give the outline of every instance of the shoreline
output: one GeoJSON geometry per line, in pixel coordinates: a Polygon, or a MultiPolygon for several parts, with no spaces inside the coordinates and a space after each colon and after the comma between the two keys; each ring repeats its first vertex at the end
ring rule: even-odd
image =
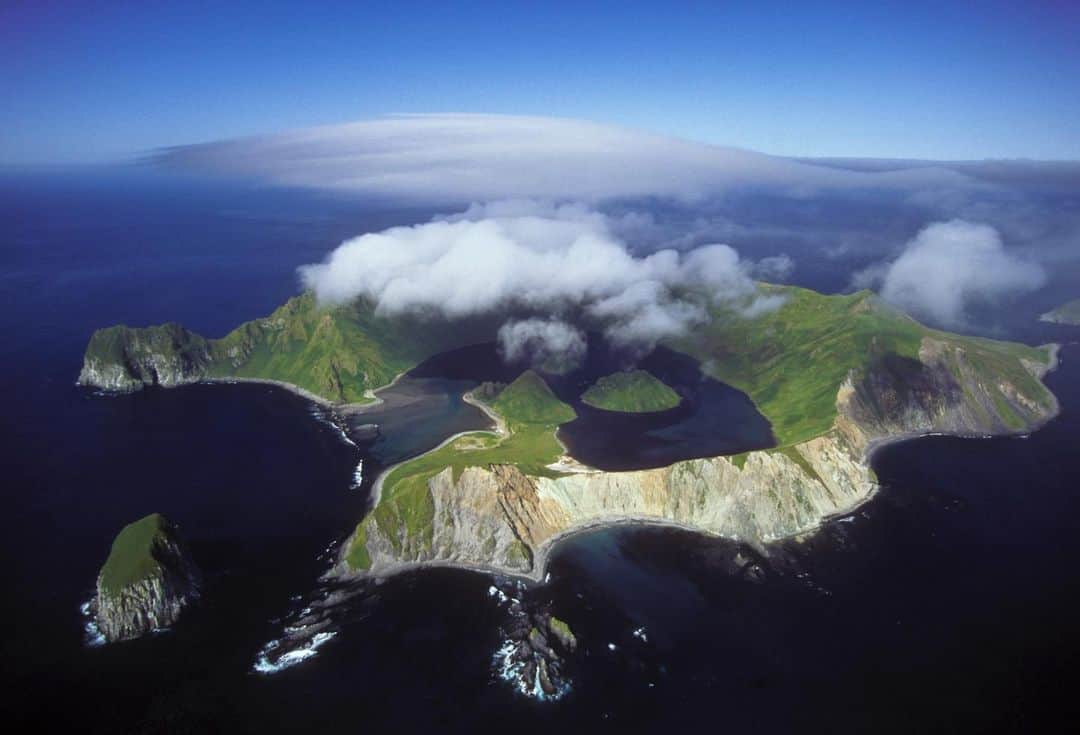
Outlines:
{"type": "MultiPolygon", "coordinates": [[[[502,438],[506,437],[509,433],[504,421],[496,414],[472,396],[473,392],[469,391],[462,395],[462,401],[477,408],[495,423],[493,429],[475,429],[458,432],[448,437],[434,447],[424,452],[403,460],[383,469],[374,481],[369,496],[372,501],[372,510],[380,501],[384,482],[391,472],[403,465],[428,455],[441,449],[461,437],[477,433],[493,433],[502,438]]],[[[365,519],[361,518],[358,524],[365,519]]]]}
{"type": "MultiPolygon", "coordinates": [[[[818,532],[828,523],[838,518],[847,517],[875,498],[884,486],[875,480],[869,492],[849,507],[823,517],[812,527],[786,537],[763,541],[760,546],[753,541],[720,535],[701,528],[655,516],[620,515],[595,518],[559,532],[543,542],[534,552],[533,567],[529,572],[507,570],[495,566],[443,560],[431,560],[393,563],[373,572],[340,572],[340,558],[330,575],[349,580],[369,579],[379,583],[397,575],[424,568],[452,568],[492,575],[512,577],[542,583],[547,574],[547,565],[557,546],[570,537],[601,528],[624,526],[645,526],[674,528],[712,538],[747,544],[765,553],[768,546],[818,532]]],[[[1055,394],[1047,388],[1052,404],[1046,416],[1022,430],[988,434],[938,431],[907,432],[873,439],[868,442],[860,461],[876,476],[873,466],[873,459],[880,450],[891,445],[912,440],[937,436],[972,440],[998,438],[1024,438],[1043,427],[1062,413],[1060,402],[1055,394]]],[[[1059,367],[1061,344],[1052,343],[1046,346],[1051,354],[1048,364],[1036,377],[1041,379],[1059,367]]]]}
{"type": "MultiPolygon", "coordinates": [[[[376,388],[365,391],[365,396],[371,399],[366,403],[333,401],[293,383],[276,379],[249,377],[206,377],[193,381],[192,384],[224,385],[231,384],[258,384],[278,387],[326,408],[334,410],[346,415],[352,415],[364,413],[386,402],[377,394],[394,386],[406,375],[407,370],[399,373],[389,382],[376,388]]],[[[181,385],[167,387],[181,387],[181,385]]]]}

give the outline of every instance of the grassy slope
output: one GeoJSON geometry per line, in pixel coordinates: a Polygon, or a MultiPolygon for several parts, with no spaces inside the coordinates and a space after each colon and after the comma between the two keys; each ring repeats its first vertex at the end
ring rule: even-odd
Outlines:
{"type": "Polygon", "coordinates": [[[354,305],[320,310],[312,294],[308,293],[292,299],[267,318],[244,324],[221,339],[212,342],[216,358],[212,375],[266,378],[292,383],[327,398],[350,402],[363,400],[365,392],[390,382],[398,373],[408,369],[439,349],[426,344],[428,336],[405,330],[396,330],[391,322],[376,317],[369,307],[354,305]],[[247,356],[237,364],[229,359],[230,350],[247,356]]]}
{"type": "Polygon", "coordinates": [[[871,291],[863,291],[849,295],[828,296],[797,287],[764,287],[789,297],[780,309],[749,320],[718,313],[712,323],[697,332],[693,340],[679,340],[673,346],[699,359],[709,374],[746,392],[771,423],[780,445],[796,444],[827,432],[835,420],[837,391],[850,370],[863,371],[877,358],[889,353],[917,359],[922,338],[933,337],[964,349],[965,359],[982,375],[1006,378],[1032,395],[1049,399],[1046,389],[1021,365],[1019,358],[1045,363],[1046,351],[1024,345],[967,337],[932,330],[879,302],[871,291]]]}
{"type": "Polygon", "coordinates": [[[154,554],[154,549],[158,541],[164,538],[169,531],[168,521],[161,515],[156,513],[147,516],[124,527],[114,540],[110,553],[101,571],[101,586],[108,595],[116,595],[126,587],[157,574],[161,566],[154,554]]]}
{"type": "Polygon", "coordinates": [[[646,371],[641,370],[619,372],[599,378],[582,396],[582,401],[589,405],[605,410],[612,411],[635,413],[657,412],[673,408],[679,404],[681,399],[675,391],[646,371]]]}
{"type": "Polygon", "coordinates": [[[367,391],[389,383],[395,376],[434,354],[479,340],[479,334],[461,325],[452,330],[436,323],[403,319],[391,320],[377,316],[369,305],[357,303],[329,308],[321,307],[310,292],[291,299],[269,316],[244,323],[221,339],[207,339],[173,324],[137,329],[120,326],[100,330],[92,337],[86,354],[108,363],[128,363],[127,351],[138,341],[140,353],[151,352],[178,359],[198,368],[208,377],[244,377],[286,381],[332,401],[362,402],[367,391]]]}
{"type": "Polygon", "coordinates": [[[546,467],[562,454],[562,448],[554,436],[555,427],[576,417],[573,409],[555,396],[540,376],[529,369],[500,392],[491,408],[506,420],[511,435],[501,438],[489,432],[474,432],[461,437],[434,451],[398,466],[385,478],[379,503],[370,516],[360,523],[346,556],[347,563],[354,569],[367,569],[371,564],[365,547],[369,523],[376,523],[381,533],[395,544],[400,543],[399,530],[404,527],[409,538],[429,545],[434,508],[427,481],[450,466],[456,479],[466,467],[511,464],[533,476],[551,476],[555,474],[546,467]]]}
{"type": "Polygon", "coordinates": [[[1080,325],[1080,299],[1076,299],[1061,305],[1043,315],[1043,319],[1065,324],[1076,325],[1080,325]]]}

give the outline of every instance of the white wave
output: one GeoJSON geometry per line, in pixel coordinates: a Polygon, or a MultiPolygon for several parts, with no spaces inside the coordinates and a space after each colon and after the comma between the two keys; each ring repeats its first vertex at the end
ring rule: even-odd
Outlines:
{"type": "Polygon", "coordinates": [[[354,470],[353,475],[353,481],[350,489],[357,489],[361,486],[363,478],[363,460],[361,459],[354,470]]]}
{"type": "Polygon", "coordinates": [[[632,631],[632,635],[637,638],[643,642],[648,643],[648,639],[647,632],[644,626],[642,626],[632,631]]]}
{"type": "Polygon", "coordinates": [[[89,647],[99,647],[104,645],[107,641],[97,624],[96,620],[91,610],[91,602],[88,601],[80,605],[80,611],[84,619],[84,644],[89,647]]]}
{"type": "Polygon", "coordinates": [[[296,665],[316,655],[318,648],[337,635],[337,631],[323,631],[315,635],[303,645],[282,654],[273,661],[270,656],[281,646],[281,641],[272,641],[263,648],[253,666],[255,672],[267,675],[273,674],[296,665]]]}
{"type": "Polygon", "coordinates": [[[532,682],[527,682],[521,675],[525,667],[525,662],[513,661],[513,655],[516,649],[515,643],[508,638],[494,654],[493,661],[497,676],[511,685],[519,694],[541,701],[554,701],[560,699],[570,691],[572,686],[567,682],[556,683],[556,692],[549,694],[541,687],[538,666],[532,682]]]}
{"type": "Polygon", "coordinates": [[[338,422],[327,416],[326,412],[321,408],[317,406],[312,406],[309,410],[309,414],[319,422],[335,430],[343,442],[357,449],[356,444],[349,436],[342,426],[338,422]]]}
{"type": "Polygon", "coordinates": [[[502,603],[506,603],[510,598],[504,593],[493,585],[489,587],[488,593],[490,597],[494,597],[498,599],[502,603]]]}

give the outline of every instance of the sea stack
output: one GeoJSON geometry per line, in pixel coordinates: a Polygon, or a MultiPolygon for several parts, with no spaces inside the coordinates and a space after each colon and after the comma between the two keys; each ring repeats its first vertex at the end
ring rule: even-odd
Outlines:
{"type": "Polygon", "coordinates": [[[92,609],[99,630],[108,642],[133,639],[154,631],[166,628],[175,623],[183,611],[198,599],[201,593],[202,577],[175,525],[160,514],[154,513],[124,527],[113,541],[111,551],[97,578],[97,590],[92,609]]]}

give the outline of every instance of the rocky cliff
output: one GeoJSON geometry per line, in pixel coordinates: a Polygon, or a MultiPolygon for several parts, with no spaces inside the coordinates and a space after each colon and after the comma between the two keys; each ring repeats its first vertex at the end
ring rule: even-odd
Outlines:
{"type": "Polygon", "coordinates": [[[1030,431],[1057,413],[1057,402],[1038,380],[1054,363],[1053,349],[1043,353],[1045,362],[1027,360],[1004,366],[992,373],[973,361],[963,346],[926,337],[920,347],[918,360],[887,354],[871,361],[869,369],[850,372],[835,395],[837,416],[830,431],[812,439],[776,449],[681,462],[668,467],[632,472],[582,471],[555,477],[531,477],[512,466],[466,467],[456,476],[449,467],[427,481],[434,512],[431,524],[385,528],[368,518],[344,548],[340,572],[381,575],[422,563],[458,564],[540,577],[547,552],[559,537],[595,524],[635,520],[671,524],[759,545],[812,530],[829,516],[849,511],[869,496],[877,486],[868,455],[876,442],[932,432],[982,436],[1030,431]],[[367,553],[350,556],[366,562],[358,568],[346,562],[350,548],[360,543],[367,553]]]}
{"type": "Polygon", "coordinates": [[[107,641],[112,642],[136,638],[153,631],[167,628],[176,622],[183,610],[197,600],[201,594],[202,578],[175,526],[159,514],[153,514],[125,527],[114,540],[110,554],[97,579],[96,594],[91,609],[98,628],[107,641]]]}
{"type": "Polygon", "coordinates": [[[95,332],[88,346],[78,380],[79,384],[120,392],[137,390],[145,385],[175,386],[198,381],[206,376],[212,357],[206,340],[174,322],[157,327],[136,329],[122,326],[112,327],[95,332]]]}

